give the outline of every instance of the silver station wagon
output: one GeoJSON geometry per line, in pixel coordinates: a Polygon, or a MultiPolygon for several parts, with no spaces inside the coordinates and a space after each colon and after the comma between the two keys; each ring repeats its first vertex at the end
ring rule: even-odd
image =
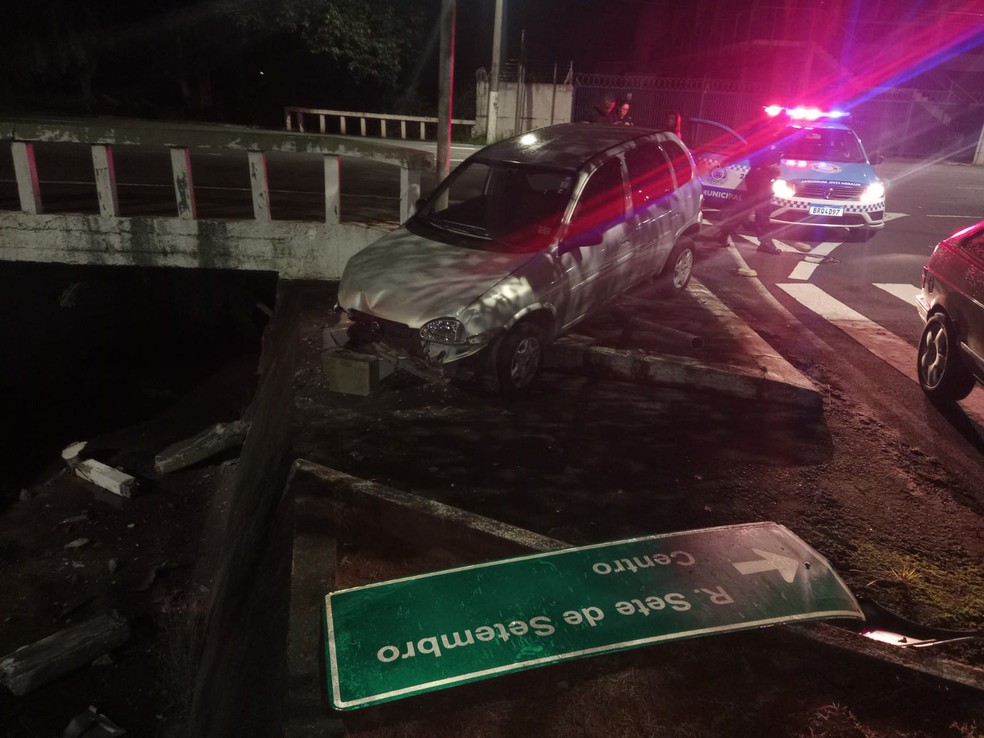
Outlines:
{"type": "Polygon", "coordinates": [[[338,289],[338,306],[352,321],[349,346],[395,360],[398,367],[433,378],[469,377],[502,394],[518,394],[538,376],[547,344],[639,282],[660,275],[672,292],[684,289],[690,280],[701,217],[701,188],[692,156],[675,134],[643,128],[574,123],[545,127],[482,148],[459,165],[401,227],[354,255],[346,264],[338,289]]]}

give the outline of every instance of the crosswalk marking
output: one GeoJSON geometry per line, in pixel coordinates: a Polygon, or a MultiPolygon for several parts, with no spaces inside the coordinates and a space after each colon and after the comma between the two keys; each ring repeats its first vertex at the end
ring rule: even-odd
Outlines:
{"type": "Polygon", "coordinates": [[[914,306],[918,304],[915,296],[920,292],[920,288],[909,284],[873,283],[873,286],[877,287],[890,294],[914,306]]]}
{"type": "MultiPolygon", "coordinates": [[[[916,349],[858,312],[835,299],[813,284],[803,283],[791,283],[775,285],[800,303],[841,330],[869,351],[915,382],[919,382],[916,367],[916,349]]],[[[984,392],[977,387],[968,397],[959,403],[961,407],[980,432],[984,434],[984,392]]],[[[903,287],[907,290],[915,290],[909,285],[877,285],[881,287],[903,287]]]]}
{"type": "Polygon", "coordinates": [[[798,263],[787,278],[806,281],[810,279],[817,267],[823,262],[823,258],[830,254],[833,250],[842,244],[842,242],[821,242],[803,257],[805,258],[798,263]]]}

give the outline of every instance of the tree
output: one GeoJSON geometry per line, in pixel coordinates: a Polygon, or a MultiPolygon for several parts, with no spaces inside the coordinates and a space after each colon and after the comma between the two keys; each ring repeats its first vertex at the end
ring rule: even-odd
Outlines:
{"type": "Polygon", "coordinates": [[[372,82],[385,86],[394,86],[419,47],[425,20],[434,15],[433,4],[420,0],[238,0],[223,4],[224,11],[245,29],[258,32],[276,29],[297,37],[311,54],[324,55],[338,63],[357,81],[372,82]]]}

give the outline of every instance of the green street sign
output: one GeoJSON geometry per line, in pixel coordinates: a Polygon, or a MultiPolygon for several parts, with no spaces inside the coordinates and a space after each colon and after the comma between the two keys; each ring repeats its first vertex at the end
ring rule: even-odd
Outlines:
{"type": "Polygon", "coordinates": [[[762,627],[786,622],[838,618],[864,619],[856,600],[824,558],[782,525],[764,522],[652,536],[510,558],[332,592],[325,597],[326,656],[332,702],[338,710],[352,709],[562,661],[669,641],[762,627]]]}

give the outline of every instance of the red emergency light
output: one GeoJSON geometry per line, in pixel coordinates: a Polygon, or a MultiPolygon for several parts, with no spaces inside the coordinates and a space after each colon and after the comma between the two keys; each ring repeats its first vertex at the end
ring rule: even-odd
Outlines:
{"type": "Polygon", "coordinates": [[[799,106],[790,108],[778,105],[771,105],[763,107],[764,111],[768,116],[773,117],[784,115],[795,121],[815,121],[821,119],[835,119],[848,117],[850,114],[844,111],[835,110],[825,111],[815,107],[799,106]]]}

